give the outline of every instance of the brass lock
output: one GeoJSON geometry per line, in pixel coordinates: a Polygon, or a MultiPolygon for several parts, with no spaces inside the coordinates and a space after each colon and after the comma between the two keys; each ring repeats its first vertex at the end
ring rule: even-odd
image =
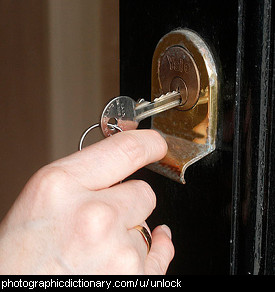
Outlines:
{"type": "Polygon", "coordinates": [[[159,73],[158,71],[159,82],[162,92],[175,91],[179,91],[181,94],[181,105],[177,108],[180,110],[188,110],[192,108],[196,103],[198,99],[199,95],[200,79],[198,69],[194,60],[187,50],[180,46],[171,46],[166,49],[164,53],[161,57],[159,61],[159,73]]]}
{"type": "Polygon", "coordinates": [[[186,168],[216,149],[217,116],[218,80],[216,66],[212,55],[208,47],[204,41],[199,35],[192,31],[187,29],[180,29],[171,32],[164,36],[159,42],[154,52],[152,64],[152,87],[151,96],[152,100],[161,95],[174,90],[181,92],[181,104],[176,108],[161,113],[152,117],[152,128],[160,132],[166,140],[168,145],[168,152],[165,158],[160,161],[149,166],[149,168],[157,172],[181,183],[185,183],[184,175],[186,168]]]}

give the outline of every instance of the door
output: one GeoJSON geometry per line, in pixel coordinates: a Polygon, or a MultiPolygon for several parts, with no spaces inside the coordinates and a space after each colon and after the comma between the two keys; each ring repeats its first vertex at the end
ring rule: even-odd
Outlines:
{"type": "MultiPolygon", "coordinates": [[[[151,185],[157,195],[157,208],[147,222],[151,228],[159,224],[165,223],[171,227],[176,252],[167,274],[275,274],[275,143],[274,128],[275,124],[274,111],[274,4],[272,0],[256,1],[235,0],[227,1],[180,0],[136,1],[120,0],[120,93],[137,99],[143,97],[150,101],[151,85],[151,72],[152,58],[156,45],[164,35],[177,28],[188,28],[200,35],[211,49],[218,69],[219,90],[218,97],[218,122],[216,150],[188,168],[185,174],[186,184],[181,184],[145,168],[136,173],[131,177],[145,180],[151,185]]],[[[151,124],[148,118],[139,126],[149,128],[151,124]]]]}

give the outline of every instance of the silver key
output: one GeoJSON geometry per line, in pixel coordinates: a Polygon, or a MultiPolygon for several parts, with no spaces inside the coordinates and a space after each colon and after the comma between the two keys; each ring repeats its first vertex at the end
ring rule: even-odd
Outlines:
{"type": "Polygon", "coordinates": [[[156,114],[170,109],[180,105],[181,101],[180,92],[175,91],[162,95],[157,98],[152,102],[145,101],[143,99],[137,102],[131,98],[127,96],[120,96],[113,99],[108,103],[103,111],[101,118],[101,128],[103,133],[106,137],[112,135],[117,132],[117,127],[123,131],[137,129],[139,122],[144,119],[151,116],[156,114]],[[111,126],[112,123],[116,128],[111,126]]]}

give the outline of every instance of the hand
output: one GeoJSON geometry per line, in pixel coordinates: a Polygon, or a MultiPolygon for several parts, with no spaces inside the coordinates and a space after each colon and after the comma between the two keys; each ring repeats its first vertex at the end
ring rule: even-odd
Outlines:
{"type": "Polygon", "coordinates": [[[144,223],[155,207],[156,203],[156,197],[150,186],[143,181],[133,180],[117,184],[122,180],[140,168],[148,164],[159,160],[166,154],[167,146],[164,139],[156,132],[152,130],[135,130],[116,134],[65,158],[52,163],[39,170],[29,181],[0,225],[0,273],[5,274],[157,274],[165,274],[169,264],[174,255],[174,248],[171,239],[170,229],[165,225],[156,227],[152,234],[152,246],[150,251],[147,255],[147,246],[142,236],[134,227],[144,223]]]}

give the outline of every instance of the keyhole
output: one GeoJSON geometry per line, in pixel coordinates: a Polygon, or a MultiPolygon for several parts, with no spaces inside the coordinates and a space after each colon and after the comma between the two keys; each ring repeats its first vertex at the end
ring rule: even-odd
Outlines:
{"type": "Polygon", "coordinates": [[[180,106],[183,106],[187,101],[188,97],[188,93],[186,85],[182,78],[178,77],[175,77],[172,81],[170,85],[170,91],[172,91],[177,90],[175,91],[180,92],[181,99],[181,103],[180,106]]]}

